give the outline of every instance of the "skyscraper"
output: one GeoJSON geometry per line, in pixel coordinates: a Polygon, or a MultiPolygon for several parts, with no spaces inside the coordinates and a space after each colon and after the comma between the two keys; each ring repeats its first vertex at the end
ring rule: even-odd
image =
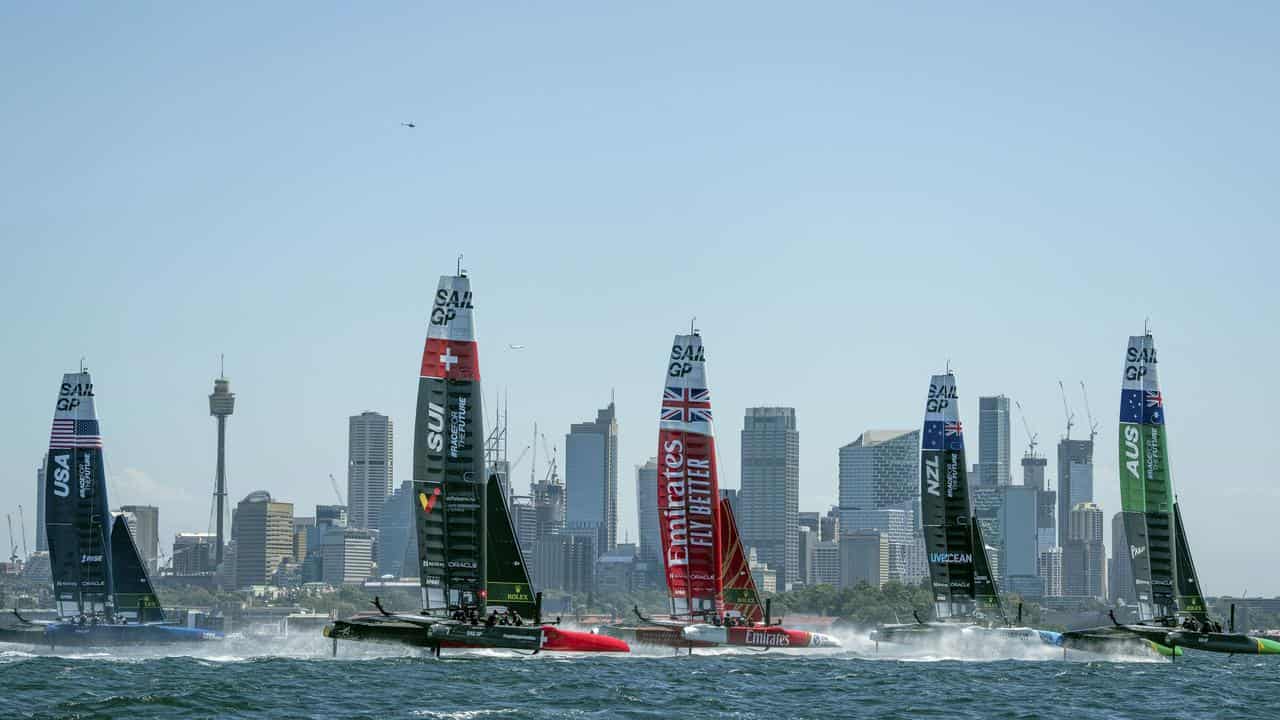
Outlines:
{"type": "Polygon", "coordinates": [[[1123,513],[1116,513],[1111,521],[1112,533],[1112,556],[1108,568],[1109,601],[1114,604],[1121,600],[1129,604],[1136,604],[1137,600],[1133,573],[1132,560],[1123,520],[1123,513]]]}
{"type": "Polygon", "coordinates": [[[1010,424],[1009,399],[1005,396],[979,397],[979,445],[977,486],[1003,486],[1012,484],[1010,464],[1010,424]]]}
{"type": "Polygon", "coordinates": [[[236,545],[235,588],[240,589],[253,585],[267,585],[283,559],[292,557],[292,529],[293,503],[276,502],[266,491],[256,491],[248,495],[237,506],[233,524],[233,539],[236,545]]]}
{"type": "Polygon", "coordinates": [[[1054,547],[1040,553],[1038,565],[1038,572],[1043,584],[1043,594],[1047,597],[1058,597],[1064,595],[1063,578],[1063,550],[1059,547],[1054,547]]]}
{"type": "Polygon", "coordinates": [[[614,402],[610,403],[607,407],[598,411],[596,420],[571,425],[565,444],[566,453],[565,478],[567,497],[567,520],[569,528],[577,533],[595,527],[597,534],[596,551],[602,554],[615,548],[617,533],[617,426],[614,402]]]}
{"type": "Polygon", "coordinates": [[[35,548],[37,552],[47,552],[48,550],[45,522],[44,500],[45,494],[45,470],[47,463],[47,453],[37,469],[37,504],[35,548]]]}
{"type": "Polygon", "coordinates": [[[888,579],[900,582],[917,583],[924,577],[926,570],[919,514],[920,481],[919,476],[920,432],[915,430],[869,430],[839,450],[839,535],[843,537],[863,531],[878,531],[887,537],[889,556],[888,579]]]}
{"type": "Polygon", "coordinates": [[[377,548],[378,576],[390,575],[396,578],[416,576],[418,570],[417,535],[413,512],[413,492],[412,481],[405,480],[394,492],[387,496],[381,511],[377,548]]]}
{"type": "Polygon", "coordinates": [[[158,507],[145,505],[125,505],[120,508],[121,512],[131,515],[135,521],[129,523],[132,536],[139,552],[143,563],[150,575],[154,577],[157,571],[158,553],[158,507]]]}
{"type": "Polygon", "coordinates": [[[1001,488],[1002,500],[1000,505],[1002,538],[1000,567],[1005,589],[1027,596],[1038,596],[1043,593],[1042,582],[1038,574],[1039,547],[1037,541],[1037,501],[1038,493],[1034,487],[1008,485],[1001,488]]]}
{"type": "Polygon", "coordinates": [[[1036,528],[1036,555],[1057,545],[1057,527],[1055,521],[1056,493],[1048,489],[1045,474],[1048,459],[1027,453],[1021,460],[1023,472],[1023,486],[1033,488],[1037,493],[1036,528]]]}
{"type": "Polygon", "coordinates": [[[636,483],[639,530],[639,549],[638,556],[640,561],[648,564],[649,569],[662,568],[662,555],[657,498],[658,467],[656,457],[649,459],[644,465],[636,468],[636,483]]]}
{"type": "Polygon", "coordinates": [[[799,438],[794,407],[754,407],[746,409],[741,437],[741,465],[740,504],[735,507],[744,546],[755,548],[759,562],[769,565],[775,571],[778,590],[786,590],[798,566],[798,542],[799,438]]]}
{"type": "Polygon", "coordinates": [[[1072,596],[1084,596],[1102,599],[1106,597],[1105,579],[1106,569],[1105,546],[1103,542],[1104,511],[1095,503],[1089,502],[1075,504],[1069,515],[1069,533],[1067,543],[1063,548],[1063,576],[1064,594],[1072,596]]]}
{"type": "Polygon", "coordinates": [[[1092,502],[1092,463],[1093,443],[1089,440],[1073,440],[1064,438],[1058,443],[1057,454],[1058,486],[1057,492],[1058,530],[1059,544],[1065,548],[1069,536],[1070,516],[1071,509],[1077,504],[1083,502],[1092,502]]]}
{"type": "Polygon", "coordinates": [[[380,529],[380,522],[383,506],[391,490],[393,479],[393,424],[390,418],[376,412],[367,411],[349,418],[348,467],[348,481],[347,498],[349,527],[363,529],[380,529]]]}
{"type": "Polygon", "coordinates": [[[221,370],[220,375],[214,382],[214,391],[209,397],[210,414],[217,419],[217,450],[214,494],[216,510],[216,535],[214,557],[215,567],[223,563],[225,543],[224,522],[226,511],[226,498],[227,494],[225,449],[226,431],[226,420],[234,413],[235,395],[229,388],[229,381],[221,370]]]}

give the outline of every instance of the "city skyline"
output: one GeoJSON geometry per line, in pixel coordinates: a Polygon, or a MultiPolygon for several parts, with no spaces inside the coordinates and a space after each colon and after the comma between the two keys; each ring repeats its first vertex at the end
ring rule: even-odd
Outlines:
{"type": "MultiPolygon", "coordinates": [[[[1119,509],[1116,412],[1124,341],[1149,319],[1161,349],[1172,471],[1206,591],[1280,593],[1280,579],[1256,578],[1276,542],[1270,514],[1280,496],[1259,453],[1239,453],[1238,427],[1267,427],[1265,405],[1251,400],[1280,341],[1264,331],[1280,313],[1269,270],[1280,260],[1272,198],[1280,155],[1270,77],[1272,11],[1237,9],[1228,20],[1205,12],[1080,9],[1068,24],[1053,9],[1028,9],[1013,26],[993,9],[829,8],[830,17],[757,15],[710,5],[687,9],[676,27],[660,14],[630,10],[625,32],[588,9],[546,21],[515,7],[501,25],[450,8],[406,9],[377,20],[340,9],[313,14],[309,33],[291,34],[297,12],[281,6],[205,15],[189,7],[84,9],[70,16],[30,5],[6,9],[0,67],[13,100],[0,128],[14,143],[0,187],[7,263],[0,270],[5,333],[20,350],[0,356],[8,410],[0,420],[0,493],[33,512],[31,472],[45,450],[58,377],[85,358],[97,382],[112,505],[158,505],[162,538],[208,528],[215,451],[205,398],[221,352],[238,398],[228,429],[228,499],[264,488],[302,508],[331,499],[328,474],[343,477],[348,416],[372,407],[401,426],[395,454],[410,458],[415,384],[433,283],[463,256],[474,282],[486,400],[509,388],[513,452],[535,420],[555,439],[617,389],[620,468],[651,457],[669,336],[695,321],[706,337],[718,417],[739,419],[748,406],[793,406],[805,425],[800,461],[800,509],[821,510],[836,501],[837,451],[868,427],[919,428],[921,384],[950,361],[966,388],[962,420],[976,426],[978,396],[1003,394],[1023,406],[1057,483],[1053,448],[1065,425],[1057,383],[1063,379],[1078,419],[1084,404],[1073,388],[1085,380],[1099,427],[1093,497],[1109,515],[1119,509]],[[377,292],[342,293],[355,276],[376,283],[377,292]],[[762,341],[774,328],[788,332],[790,349],[762,341]],[[953,319],[919,330],[945,303],[953,319]],[[1079,53],[1080,26],[1092,27],[1089,53],[1079,53]]],[[[728,422],[717,437],[723,486],[739,485],[739,426],[728,422]]],[[[634,496],[619,493],[619,531],[636,538],[634,496]]]]}

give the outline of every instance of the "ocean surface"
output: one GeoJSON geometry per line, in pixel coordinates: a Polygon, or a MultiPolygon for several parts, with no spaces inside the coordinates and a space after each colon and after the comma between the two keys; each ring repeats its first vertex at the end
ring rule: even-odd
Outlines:
{"type": "Polygon", "coordinates": [[[1280,658],[1188,653],[1172,664],[1167,660],[1124,661],[1042,650],[1006,652],[998,660],[923,654],[893,657],[857,640],[841,651],[697,651],[692,657],[656,649],[625,656],[581,655],[520,656],[502,652],[447,651],[440,661],[415,650],[345,643],[335,659],[323,637],[284,642],[240,640],[192,651],[146,650],[51,655],[13,645],[0,645],[0,718],[495,718],[840,718],[1148,718],[1280,718],[1280,658]]]}

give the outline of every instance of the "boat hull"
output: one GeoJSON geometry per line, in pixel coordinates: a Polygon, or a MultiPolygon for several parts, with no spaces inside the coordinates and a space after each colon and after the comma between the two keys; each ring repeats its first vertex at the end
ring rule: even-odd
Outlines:
{"type": "Polygon", "coordinates": [[[870,639],[877,643],[887,643],[914,646],[923,646],[941,642],[982,647],[992,642],[1019,642],[1034,646],[1062,646],[1062,635],[1055,632],[1023,627],[985,627],[981,625],[933,622],[891,625],[882,626],[871,632],[870,639]]]}
{"type": "Polygon", "coordinates": [[[512,626],[497,626],[473,625],[454,621],[420,622],[404,620],[394,617],[375,616],[356,617],[345,620],[339,620],[324,626],[323,635],[330,639],[387,643],[429,648],[488,648],[532,651],[581,652],[627,652],[630,648],[623,640],[587,632],[567,630],[552,625],[512,626]]]}
{"type": "Polygon", "coordinates": [[[155,623],[139,624],[82,624],[59,622],[45,625],[38,641],[55,648],[59,646],[93,647],[196,643],[223,640],[223,634],[213,631],[176,625],[155,623]]]}
{"type": "Polygon", "coordinates": [[[1230,654],[1280,654],[1280,642],[1273,640],[1235,633],[1211,633],[1193,632],[1185,629],[1143,625],[1124,625],[1123,629],[1151,642],[1174,648],[1183,648],[1230,654]]]}
{"type": "Polygon", "coordinates": [[[763,648],[831,648],[840,647],[840,642],[833,637],[819,633],[773,626],[724,627],[711,624],[700,623],[684,627],[681,632],[685,639],[695,641],[708,642],[717,645],[763,648]]]}
{"type": "Polygon", "coordinates": [[[636,623],[606,625],[598,628],[598,633],[636,645],[655,647],[686,648],[700,648],[715,647],[716,643],[685,638],[682,633],[683,625],[635,624],[636,623]]]}

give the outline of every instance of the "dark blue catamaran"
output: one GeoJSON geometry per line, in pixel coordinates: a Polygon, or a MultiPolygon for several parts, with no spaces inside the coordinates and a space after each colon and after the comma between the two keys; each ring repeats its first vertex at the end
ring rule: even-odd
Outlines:
{"type": "Polygon", "coordinates": [[[124,516],[112,517],[109,509],[103,461],[102,436],[95,409],[95,391],[88,371],[64,374],[53,419],[46,470],[45,520],[58,620],[40,625],[28,623],[26,637],[52,646],[105,646],[221,640],[219,633],[167,623],[124,516]]]}

